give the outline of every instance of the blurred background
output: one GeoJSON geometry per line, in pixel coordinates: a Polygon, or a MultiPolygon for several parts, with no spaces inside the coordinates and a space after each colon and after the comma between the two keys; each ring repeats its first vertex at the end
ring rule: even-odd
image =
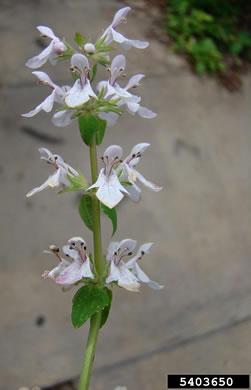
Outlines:
{"type": "MultiPolygon", "coordinates": [[[[118,207],[119,227],[114,239],[134,238],[140,243],[155,242],[150,254],[144,258],[143,270],[154,280],[166,286],[163,291],[154,291],[145,286],[136,294],[116,288],[110,319],[100,334],[91,389],[100,390],[112,389],[117,385],[126,385],[129,389],[160,390],[166,388],[167,373],[249,373],[251,364],[251,296],[250,275],[251,191],[250,72],[241,76],[243,86],[233,95],[208,74],[231,70],[224,56],[221,67],[213,71],[208,66],[196,65],[196,60],[182,49],[182,57],[172,51],[177,37],[160,26],[164,10],[141,1],[134,1],[126,25],[121,25],[120,31],[130,38],[149,40],[150,46],[145,50],[130,49],[127,53],[127,76],[138,73],[146,75],[138,92],[142,97],[142,104],[159,114],[154,120],[124,114],[115,127],[108,129],[99,155],[111,144],[122,144],[126,156],[137,142],[151,142],[139,166],[139,171],[164,189],[159,193],[143,191],[142,201],[137,205],[126,199],[118,207]]],[[[49,389],[54,384],[75,378],[80,372],[88,329],[87,324],[79,330],[72,328],[70,316],[73,291],[64,294],[52,281],[39,279],[43,271],[54,267],[54,259],[41,253],[51,244],[62,245],[72,236],[83,236],[91,248],[92,237],[81,221],[77,211],[78,194],[57,195],[57,191],[47,190],[29,199],[24,196],[29,190],[43,182],[48,176],[48,169],[39,159],[38,147],[43,146],[60,155],[72,166],[79,169],[90,178],[88,149],[81,143],[76,123],[64,128],[55,128],[50,121],[51,114],[41,113],[30,119],[19,116],[35,108],[48,94],[47,89],[37,85],[34,77],[24,63],[43,49],[36,25],[50,26],[57,35],[72,43],[76,31],[93,40],[111,23],[114,13],[126,3],[113,0],[22,0],[0,0],[1,51],[0,66],[1,155],[0,164],[1,192],[1,249],[0,276],[1,296],[0,338],[1,348],[0,371],[0,390],[11,390],[38,385],[49,389]]],[[[53,67],[48,64],[43,68],[58,85],[71,83],[69,71],[65,62],[53,67]]],[[[111,234],[110,221],[103,220],[103,247],[107,247],[111,234]]],[[[246,45],[236,56],[242,64],[242,55],[250,46],[246,45]]]]}

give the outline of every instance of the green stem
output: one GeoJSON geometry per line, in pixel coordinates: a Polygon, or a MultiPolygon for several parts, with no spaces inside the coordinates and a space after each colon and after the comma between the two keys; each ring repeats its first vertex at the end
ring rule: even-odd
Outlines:
{"type": "MultiPolygon", "coordinates": [[[[89,385],[92,371],[96,348],[102,315],[100,311],[92,316],[90,320],[90,326],[83,365],[80,377],[79,385],[78,390],[88,390],[89,385]]],[[[93,224],[94,227],[93,232],[94,249],[95,267],[99,278],[99,282],[102,283],[103,267],[102,248],[101,233],[100,210],[100,203],[96,197],[92,197],[92,202],[93,224]]],[[[97,179],[97,157],[95,137],[94,136],[92,142],[90,145],[90,158],[92,179],[92,183],[95,183],[97,179]]]]}
{"type": "MultiPolygon", "coordinates": [[[[100,204],[99,200],[95,197],[93,197],[92,200],[93,225],[94,227],[93,234],[94,246],[94,250],[95,264],[96,270],[99,276],[102,277],[103,271],[102,247],[101,234],[100,211],[100,204]]],[[[95,138],[94,136],[90,146],[90,157],[91,167],[92,183],[96,183],[98,175],[97,158],[96,145],[95,138]]]]}
{"type": "Polygon", "coordinates": [[[80,377],[79,385],[78,390],[88,390],[91,377],[96,348],[97,341],[100,327],[101,319],[101,312],[98,312],[92,316],[90,322],[90,326],[87,344],[86,346],[85,355],[83,366],[80,377]]]}

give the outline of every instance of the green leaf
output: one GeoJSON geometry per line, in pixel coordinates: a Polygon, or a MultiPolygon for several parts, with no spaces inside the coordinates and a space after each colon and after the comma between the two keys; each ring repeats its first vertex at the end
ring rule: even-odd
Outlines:
{"type": "Polygon", "coordinates": [[[74,41],[80,46],[82,46],[84,44],[85,40],[85,38],[78,32],[75,33],[74,41]]]}
{"type": "Polygon", "coordinates": [[[72,323],[75,328],[79,328],[91,317],[97,312],[104,309],[108,305],[110,304],[110,298],[108,294],[105,290],[100,288],[96,286],[85,285],[78,290],[73,298],[72,311],[72,323]]]}
{"type": "Polygon", "coordinates": [[[92,83],[95,78],[97,71],[97,64],[95,63],[92,70],[92,76],[90,82],[92,83]]]}
{"type": "Polygon", "coordinates": [[[106,206],[105,205],[101,203],[101,208],[102,208],[105,215],[111,220],[113,227],[113,231],[112,236],[114,235],[117,229],[117,216],[116,209],[115,207],[111,209],[106,206]]]}
{"type": "Polygon", "coordinates": [[[122,186],[131,186],[134,185],[130,182],[126,181],[122,181],[120,182],[122,186]]]}
{"type": "Polygon", "coordinates": [[[89,229],[92,231],[93,231],[93,224],[92,205],[92,200],[91,196],[87,195],[82,195],[82,196],[79,201],[78,208],[78,209],[80,216],[87,227],[89,229]]]}
{"type": "Polygon", "coordinates": [[[99,119],[99,129],[96,134],[96,144],[99,145],[102,143],[105,133],[106,128],[106,124],[107,124],[106,120],[99,119]]]}
{"type": "Polygon", "coordinates": [[[104,135],[106,125],[106,121],[104,121],[96,116],[97,115],[90,114],[86,114],[81,116],[80,116],[78,121],[79,123],[79,127],[81,136],[86,145],[90,145],[91,142],[94,135],[96,134],[97,141],[97,145],[101,143],[104,135]]]}
{"type": "Polygon", "coordinates": [[[109,304],[105,306],[106,307],[102,310],[102,314],[100,328],[102,328],[106,322],[108,318],[111,306],[112,300],[112,291],[110,289],[106,288],[105,289],[105,290],[108,296],[109,300],[109,304]]]}
{"type": "Polygon", "coordinates": [[[59,194],[72,191],[85,190],[89,187],[89,184],[86,178],[78,171],[79,175],[77,176],[73,176],[67,175],[67,177],[71,184],[69,187],[59,192],[59,194]]]}

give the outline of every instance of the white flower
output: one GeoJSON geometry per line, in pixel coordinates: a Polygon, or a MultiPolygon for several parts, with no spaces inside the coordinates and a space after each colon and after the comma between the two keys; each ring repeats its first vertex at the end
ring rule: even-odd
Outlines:
{"type": "Polygon", "coordinates": [[[85,103],[92,97],[97,98],[97,97],[93,91],[88,77],[90,69],[89,70],[89,65],[87,57],[85,55],[76,53],[72,56],[71,61],[71,68],[79,77],[75,82],[73,86],[67,93],[65,97],[65,102],[68,107],[72,108],[77,107],[85,103]]]}
{"type": "Polygon", "coordinates": [[[43,85],[48,86],[52,89],[52,93],[40,104],[33,110],[25,114],[22,114],[23,117],[32,117],[38,113],[42,110],[46,112],[51,112],[53,108],[54,102],[55,102],[59,103],[63,105],[64,103],[64,98],[67,92],[70,88],[71,87],[65,86],[60,87],[55,84],[46,73],[38,71],[34,71],[33,74],[37,77],[39,81],[38,82],[43,85]]]}
{"type": "MultiPolygon", "coordinates": [[[[141,97],[132,94],[128,89],[135,88],[140,85],[139,82],[145,76],[142,74],[138,74],[131,77],[126,86],[127,87],[122,88],[116,81],[123,76],[126,65],[126,60],[124,55],[117,55],[113,60],[110,68],[108,68],[110,75],[108,81],[102,81],[98,84],[97,88],[100,92],[103,88],[105,92],[104,99],[113,99],[120,98],[117,104],[118,107],[125,106],[128,112],[132,114],[138,113],[141,117],[148,118],[153,118],[157,115],[147,108],[140,105],[141,97]]],[[[111,126],[115,123],[119,116],[120,115],[110,112],[112,113],[100,113],[99,115],[102,119],[107,120],[108,125],[111,126]]]]}
{"type": "Polygon", "coordinates": [[[51,42],[48,47],[47,47],[38,55],[33,57],[26,62],[26,66],[33,69],[41,67],[44,64],[49,60],[52,64],[56,64],[56,62],[55,57],[59,56],[61,54],[67,49],[63,42],[57,37],[56,37],[54,33],[49,27],[43,26],[37,26],[37,28],[42,35],[42,36],[47,37],[51,39],[51,42]]]}
{"type": "Polygon", "coordinates": [[[158,186],[144,178],[144,176],[137,171],[135,167],[140,161],[142,154],[150,145],[149,143],[141,143],[135,145],[132,150],[130,154],[125,158],[123,162],[120,163],[116,169],[116,172],[119,176],[119,180],[122,182],[126,182],[130,183],[126,187],[128,195],[135,201],[138,201],[140,198],[141,191],[136,183],[141,183],[147,188],[152,191],[157,192],[163,188],[158,186]]]}
{"type": "Polygon", "coordinates": [[[93,279],[94,277],[91,268],[91,263],[89,258],[86,252],[87,249],[85,241],[80,237],[74,237],[67,241],[70,243],[62,248],[67,257],[70,257],[73,261],[64,271],[60,273],[60,276],[56,278],[56,283],[66,285],[70,285],[75,283],[83,278],[89,278],[93,279]]]}
{"type": "Polygon", "coordinates": [[[99,200],[108,207],[111,208],[115,207],[122,199],[125,195],[122,193],[127,193],[127,190],[121,185],[117,175],[114,168],[119,162],[122,155],[123,151],[121,147],[117,145],[111,145],[106,149],[102,158],[105,167],[101,169],[98,179],[94,184],[87,189],[88,190],[95,188],[98,188],[96,195],[99,200]]]}
{"type": "Polygon", "coordinates": [[[117,32],[116,29],[121,23],[126,23],[126,18],[127,14],[131,8],[129,7],[124,7],[119,10],[118,10],[114,16],[112,23],[108,26],[104,32],[101,37],[101,39],[105,37],[104,44],[108,45],[113,41],[114,41],[120,44],[124,49],[128,49],[132,47],[143,49],[145,48],[150,44],[146,41],[135,40],[129,39],[127,38],[120,33],[117,32]]]}
{"type": "Polygon", "coordinates": [[[152,243],[146,243],[141,246],[138,251],[135,257],[134,257],[126,263],[122,259],[128,256],[132,255],[137,243],[137,241],[129,239],[125,239],[120,242],[111,242],[108,248],[107,253],[107,260],[110,264],[110,268],[109,275],[106,280],[107,285],[112,282],[117,281],[118,285],[130,291],[139,292],[140,282],[147,283],[149,287],[158,290],[162,289],[164,286],[159,285],[157,282],[151,281],[147,275],[142,271],[137,262],[142,259],[142,258],[145,253],[149,253],[152,243]]]}
{"type": "Polygon", "coordinates": [[[111,242],[108,248],[107,253],[107,261],[110,262],[110,267],[109,276],[107,277],[106,282],[108,284],[115,281],[118,282],[118,286],[122,287],[130,291],[138,292],[140,285],[137,278],[126,266],[122,259],[127,256],[130,256],[135,248],[137,243],[137,241],[129,239],[125,239],[120,242],[111,242]]]}
{"type": "Polygon", "coordinates": [[[62,258],[59,253],[61,253],[60,252],[59,248],[54,245],[52,245],[48,248],[51,250],[47,251],[44,251],[44,253],[48,253],[53,254],[56,256],[59,261],[58,265],[50,271],[44,271],[44,272],[41,276],[42,279],[49,278],[55,280],[59,277],[64,270],[71,264],[69,261],[62,258]]]}
{"type": "Polygon", "coordinates": [[[53,165],[56,170],[54,174],[49,176],[49,178],[39,187],[34,188],[26,194],[27,198],[31,196],[38,192],[39,192],[48,187],[59,187],[61,184],[64,188],[70,186],[70,183],[66,175],[72,176],[70,177],[78,176],[78,172],[64,161],[59,155],[53,154],[46,148],[39,148],[38,150],[41,155],[41,159],[46,160],[49,164],[53,165]]]}
{"type": "Polygon", "coordinates": [[[149,287],[156,290],[159,290],[164,288],[164,286],[160,285],[156,282],[149,279],[149,278],[142,270],[139,266],[137,262],[143,258],[144,254],[149,254],[149,251],[153,244],[151,243],[146,243],[142,245],[141,245],[136,255],[136,256],[131,259],[126,263],[126,267],[131,270],[131,271],[137,278],[140,282],[148,284],[149,287]]]}

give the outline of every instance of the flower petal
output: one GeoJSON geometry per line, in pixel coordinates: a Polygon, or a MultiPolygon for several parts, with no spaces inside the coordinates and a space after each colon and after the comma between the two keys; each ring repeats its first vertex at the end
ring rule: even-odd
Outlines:
{"type": "Polygon", "coordinates": [[[44,84],[48,85],[53,88],[57,87],[56,85],[45,72],[39,71],[33,71],[32,74],[33,74],[37,77],[40,82],[41,80],[44,84]]]}
{"type": "Polygon", "coordinates": [[[55,126],[60,127],[64,127],[70,124],[71,120],[70,117],[73,115],[74,111],[75,110],[66,110],[62,111],[59,111],[54,114],[52,118],[52,122],[55,126]]]}
{"type": "Polygon", "coordinates": [[[113,208],[114,207],[122,200],[124,196],[123,192],[127,193],[127,190],[123,187],[121,185],[117,176],[115,172],[112,172],[110,176],[108,178],[104,178],[103,184],[101,185],[96,193],[97,198],[104,204],[109,208],[113,208]]]}
{"type": "Polygon", "coordinates": [[[88,101],[91,98],[89,97],[93,97],[97,98],[97,97],[93,91],[89,81],[88,79],[83,87],[81,84],[81,82],[79,78],[74,84],[70,91],[66,94],[65,102],[68,106],[72,108],[77,107],[83,104],[88,101]]]}
{"type": "Polygon", "coordinates": [[[125,69],[126,65],[126,59],[124,55],[120,54],[121,55],[117,55],[113,60],[111,66],[111,85],[114,85],[116,79],[122,75],[125,69]]]}
{"type": "Polygon", "coordinates": [[[137,179],[138,180],[145,186],[149,189],[155,192],[162,190],[162,187],[160,187],[153,183],[145,179],[144,176],[134,169],[131,168],[131,171],[134,171],[135,174],[137,179]]]}
{"type": "Polygon", "coordinates": [[[128,249],[128,252],[133,252],[137,244],[137,241],[135,240],[129,239],[125,239],[123,240],[119,243],[119,247],[121,250],[128,249]]]}
{"type": "Polygon", "coordinates": [[[73,284],[82,279],[81,269],[82,263],[77,260],[74,260],[74,262],[64,270],[64,272],[56,279],[56,283],[61,284],[73,284]]]}
{"type": "Polygon", "coordinates": [[[42,186],[36,187],[30,191],[26,194],[26,197],[30,197],[34,195],[34,194],[43,190],[49,186],[48,182],[49,182],[50,177],[41,185],[42,186]]]}
{"type": "Polygon", "coordinates": [[[138,202],[140,200],[141,196],[141,190],[134,182],[132,185],[126,186],[126,189],[128,193],[127,195],[135,202],[138,202]]]}
{"type": "Polygon", "coordinates": [[[112,36],[114,41],[120,43],[123,48],[126,49],[133,47],[141,49],[148,47],[149,43],[150,42],[145,41],[135,40],[129,39],[124,36],[113,29],[112,30],[112,36]]]}
{"type": "Polygon", "coordinates": [[[40,147],[38,150],[40,154],[41,158],[40,156],[40,159],[48,160],[49,158],[53,158],[53,154],[47,149],[43,147],[40,147]]]}
{"type": "Polygon", "coordinates": [[[53,40],[58,40],[58,37],[56,37],[53,31],[49,27],[40,25],[41,26],[37,26],[37,28],[42,35],[47,37],[53,40]]]}
{"type": "Polygon", "coordinates": [[[138,153],[142,153],[151,145],[148,143],[138,143],[140,144],[136,144],[133,148],[131,152],[131,155],[135,154],[136,156],[138,153]]]}
{"type": "Polygon", "coordinates": [[[33,110],[25,114],[22,114],[23,117],[32,117],[38,113],[42,110],[46,111],[44,112],[49,112],[52,110],[55,98],[55,90],[53,90],[53,92],[40,104],[33,110]]]}
{"type": "Polygon", "coordinates": [[[119,267],[115,266],[114,262],[111,262],[110,273],[107,279],[106,278],[106,283],[110,283],[113,281],[117,281],[119,286],[124,288],[128,290],[128,291],[137,292],[139,291],[140,284],[138,283],[137,279],[124,265],[120,265],[119,267]]]}
{"type": "Polygon", "coordinates": [[[140,106],[137,112],[141,117],[146,118],[153,118],[157,116],[157,114],[150,110],[145,107],[140,106]]]}
{"type": "Polygon", "coordinates": [[[124,18],[126,18],[127,14],[131,9],[132,8],[127,6],[120,9],[115,13],[112,23],[112,27],[115,28],[122,22],[123,22],[124,18]]]}
{"type": "Polygon", "coordinates": [[[82,277],[91,278],[92,278],[93,280],[94,276],[91,270],[91,266],[89,257],[87,256],[86,260],[85,261],[81,267],[81,273],[82,277]]]}
{"type": "Polygon", "coordinates": [[[128,83],[125,88],[127,90],[134,87],[138,85],[141,80],[141,79],[145,77],[146,76],[142,74],[138,74],[133,76],[132,76],[128,82],[128,83]]]}
{"type": "Polygon", "coordinates": [[[101,119],[106,120],[108,128],[109,127],[110,127],[114,125],[119,117],[119,115],[115,113],[111,112],[105,113],[107,112],[101,112],[99,113],[98,114],[98,115],[101,119]]]}
{"type": "Polygon", "coordinates": [[[76,67],[82,74],[85,74],[87,69],[89,69],[89,64],[88,60],[86,56],[82,54],[76,53],[71,58],[71,63],[72,67],[76,67]]]}
{"type": "Polygon", "coordinates": [[[113,161],[116,157],[118,161],[122,156],[123,154],[123,149],[118,145],[111,145],[105,150],[104,155],[104,157],[108,159],[110,160],[108,161],[113,161]]]}
{"type": "Polygon", "coordinates": [[[54,42],[52,40],[48,47],[45,48],[40,54],[33,57],[27,61],[25,65],[28,67],[33,69],[41,67],[42,65],[46,63],[53,49],[54,42]]]}
{"type": "Polygon", "coordinates": [[[111,261],[114,255],[114,251],[115,253],[119,247],[119,242],[110,242],[108,247],[107,249],[107,253],[106,257],[107,261],[111,261]]]}

